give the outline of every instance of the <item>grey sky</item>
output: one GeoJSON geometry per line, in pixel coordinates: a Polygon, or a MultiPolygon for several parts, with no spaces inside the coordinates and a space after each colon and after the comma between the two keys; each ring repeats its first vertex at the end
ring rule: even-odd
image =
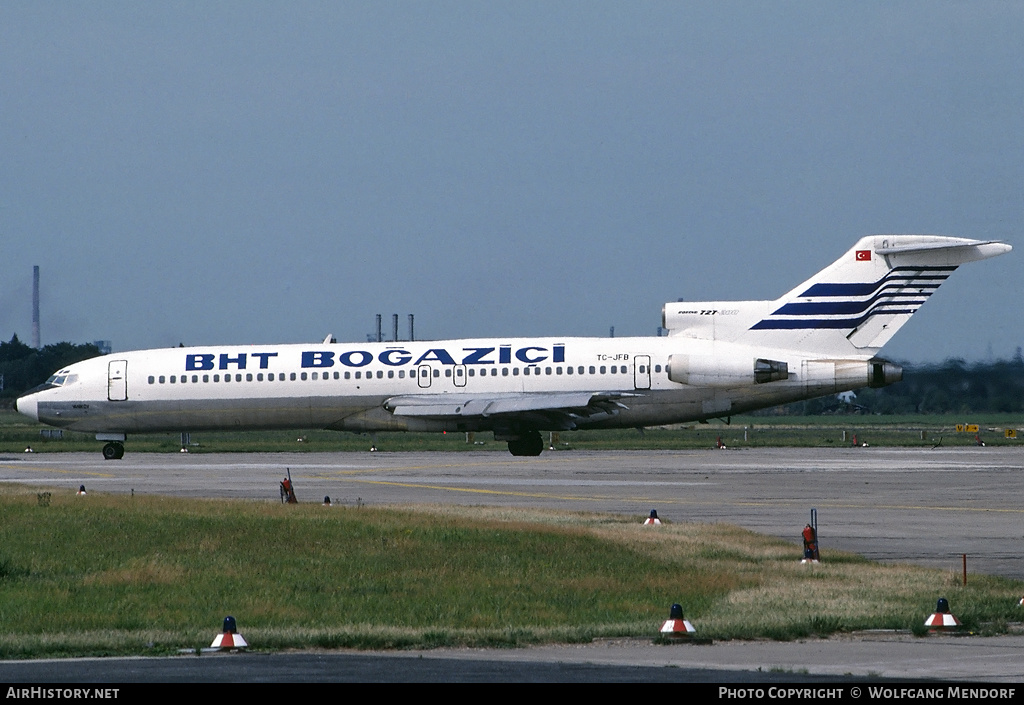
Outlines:
{"type": "Polygon", "coordinates": [[[0,240],[5,275],[0,286],[0,338],[30,340],[31,267],[43,268],[43,343],[111,339],[116,350],[186,344],[315,341],[332,332],[341,340],[364,340],[377,314],[416,315],[418,337],[561,335],[654,334],[664,301],[776,298],[836,258],[864,234],[903,232],[1006,240],[1019,249],[1008,256],[962,267],[884,351],[906,361],[1009,356],[1023,343],[1020,227],[1024,218],[1024,5],[1014,2],[671,2],[55,3],[5,1],[0,7],[0,240]]]}

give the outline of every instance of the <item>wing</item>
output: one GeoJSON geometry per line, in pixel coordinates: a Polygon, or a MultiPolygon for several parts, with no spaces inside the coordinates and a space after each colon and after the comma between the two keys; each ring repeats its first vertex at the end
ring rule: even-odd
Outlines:
{"type": "Polygon", "coordinates": [[[559,392],[539,393],[504,394],[444,394],[410,395],[393,397],[384,402],[384,407],[395,415],[443,420],[462,419],[487,420],[487,425],[526,427],[547,430],[572,430],[579,426],[613,417],[627,407],[618,399],[634,395],[622,393],[559,392]]]}

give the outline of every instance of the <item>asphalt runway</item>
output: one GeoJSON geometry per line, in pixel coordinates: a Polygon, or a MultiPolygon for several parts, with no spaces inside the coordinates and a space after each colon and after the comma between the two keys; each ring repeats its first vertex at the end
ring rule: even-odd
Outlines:
{"type": "MultiPolygon", "coordinates": [[[[918,563],[959,573],[966,553],[969,571],[1024,579],[1024,566],[1016,543],[1024,532],[1024,450],[1015,448],[905,449],[875,448],[665,451],[547,452],[538,458],[515,458],[503,452],[411,453],[150,454],[130,452],[121,461],[105,461],[96,454],[13,454],[0,457],[0,481],[74,492],[82,483],[91,491],[279,501],[278,482],[289,469],[301,502],[321,502],[325,494],[337,505],[456,504],[531,507],[609,512],[645,517],[652,507],[668,520],[726,522],[794,541],[794,561],[800,557],[800,532],[815,507],[824,561],[832,548],[853,551],[877,560],[918,563]]],[[[636,644],[561,646],[516,650],[421,653],[437,667],[414,678],[423,681],[493,680],[594,680],[593,669],[554,669],[537,664],[616,664],[626,670],[607,673],[609,679],[663,681],[667,666],[679,680],[715,680],[699,669],[717,669],[722,682],[758,682],[757,669],[785,674],[792,680],[853,676],[1017,682],[1021,679],[1024,636],[982,639],[874,636],[781,644],[732,642],[710,646],[664,647],[636,644]]],[[[153,680],[235,680],[243,677],[202,675],[192,659],[170,659],[153,666],[153,680]]],[[[358,669],[360,655],[335,655],[354,671],[309,667],[307,680],[378,680],[378,676],[358,669]]],[[[97,661],[90,672],[65,678],[117,682],[123,659],[97,661]]],[[[32,678],[22,664],[0,663],[0,677],[10,680],[32,678]]],[[[50,679],[60,680],[65,667],[49,663],[50,679]]],[[[407,658],[406,654],[376,654],[384,660],[407,658]]]]}

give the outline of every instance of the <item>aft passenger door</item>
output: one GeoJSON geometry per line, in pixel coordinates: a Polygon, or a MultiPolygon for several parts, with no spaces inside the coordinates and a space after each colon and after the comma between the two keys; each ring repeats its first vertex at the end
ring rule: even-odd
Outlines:
{"type": "Polygon", "coordinates": [[[127,399],[127,360],[113,360],[108,365],[108,399],[111,401],[123,401],[127,399]]]}

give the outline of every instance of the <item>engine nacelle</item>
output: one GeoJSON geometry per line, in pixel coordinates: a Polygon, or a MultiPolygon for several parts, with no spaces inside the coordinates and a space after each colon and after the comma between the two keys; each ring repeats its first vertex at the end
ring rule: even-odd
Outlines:
{"type": "Polygon", "coordinates": [[[870,361],[854,360],[809,360],[804,362],[803,383],[809,390],[813,389],[825,393],[834,391],[838,392],[868,387],[876,388],[886,386],[902,379],[903,369],[899,366],[883,360],[875,359],[870,361]]]}
{"type": "Polygon", "coordinates": [[[754,324],[770,313],[773,302],[765,301],[730,301],[728,302],[667,302],[662,309],[662,327],[672,335],[708,340],[734,341],[754,324]]]}
{"type": "Polygon", "coordinates": [[[759,384],[789,379],[788,362],[756,358],[743,358],[720,356],[675,354],[668,357],[668,376],[671,381],[692,386],[731,387],[753,384],[759,384]]]}
{"type": "Polygon", "coordinates": [[[873,388],[879,388],[902,380],[903,374],[902,367],[883,360],[873,360],[868,363],[871,367],[871,379],[869,386],[873,388]]]}

